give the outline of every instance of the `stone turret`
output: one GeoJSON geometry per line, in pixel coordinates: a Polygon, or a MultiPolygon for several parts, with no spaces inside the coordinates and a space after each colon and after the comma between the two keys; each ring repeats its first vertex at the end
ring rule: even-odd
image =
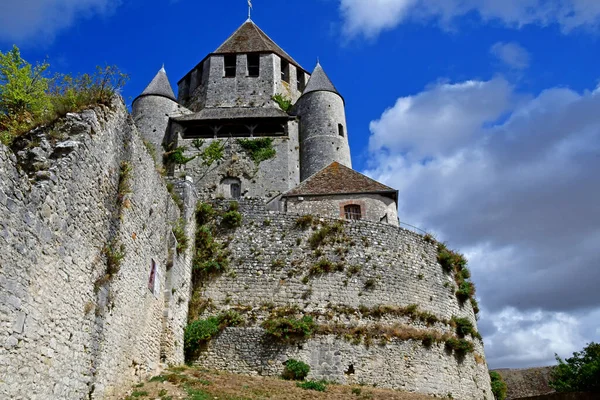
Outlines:
{"type": "Polygon", "coordinates": [[[180,115],[179,111],[182,107],[177,102],[173,90],[170,84],[165,70],[163,66],[154,78],[142,93],[133,101],[132,108],[134,121],[139,131],[145,139],[151,143],[156,149],[157,155],[162,156],[162,144],[168,129],[170,117],[175,117],[180,115]]]}
{"type": "Polygon", "coordinates": [[[324,71],[318,62],[303,93],[294,108],[293,113],[300,117],[300,124],[301,182],[332,163],[337,162],[350,168],[352,168],[345,113],[345,102],[324,71]]]}

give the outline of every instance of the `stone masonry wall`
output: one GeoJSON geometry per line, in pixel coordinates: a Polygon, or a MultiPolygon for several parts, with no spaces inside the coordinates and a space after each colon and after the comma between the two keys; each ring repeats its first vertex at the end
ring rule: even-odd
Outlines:
{"type": "MultiPolygon", "coordinates": [[[[400,341],[393,339],[384,346],[351,343],[332,335],[317,336],[299,345],[282,345],[269,338],[259,326],[274,308],[297,305],[304,315],[315,315],[319,324],[339,323],[348,326],[367,326],[374,323],[404,325],[419,329],[433,329],[441,333],[453,333],[453,327],[439,321],[429,328],[425,324],[403,317],[388,315],[376,320],[362,317],[360,312],[340,313],[335,309],[386,306],[406,307],[413,304],[443,320],[450,320],[453,316],[467,318],[476,326],[475,315],[469,302],[461,306],[455,296],[456,284],[437,262],[437,247],[419,235],[393,226],[365,221],[343,222],[343,239],[335,244],[313,248],[307,241],[318,228],[301,229],[297,224],[297,215],[266,211],[261,202],[245,200],[239,203],[244,222],[241,227],[223,234],[231,253],[229,271],[205,282],[201,295],[213,305],[205,313],[204,317],[230,309],[240,312],[246,319],[248,326],[241,328],[228,328],[219,336],[211,341],[195,362],[199,365],[250,374],[277,375],[283,371],[283,362],[294,357],[310,364],[312,378],[344,382],[356,382],[444,396],[450,393],[457,399],[492,399],[489,378],[483,356],[483,344],[474,338],[475,354],[467,354],[463,359],[447,352],[441,343],[426,349],[419,341],[400,341]],[[343,271],[311,275],[308,270],[319,260],[328,260],[342,267],[343,271]],[[352,364],[355,373],[346,375],[352,364]]],[[[318,223],[332,224],[336,220],[322,219],[318,223]]],[[[228,202],[221,202],[219,208],[226,209],[228,202]]]]}
{"type": "MultiPolygon", "coordinates": [[[[94,110],[71,115],[48,132],[34,131],[34,141],[40,145],[18,153],[18,158],[8,149],[0,144],[0,398],[21,399],[58,399],[109,398],[116,389],[155,372],[159,368],[165,299],[169,239],[172,221],[177,219],[179,211],[169,195],[124,106],[120,100],[111,108],[99,107],[94,110]],[[102,282],[97,280],[105,275],[107,266],[104,248],[110,244],[116,249],[123,245],[125,255],[119,270],[112,279],[102,282]],[[129,192],[118,201],[119,176],[123,160],[132,167],[129,192]],[[157,264],[159,289],[154,294],[148,287],[152,259],[157,264]]],[[[175,260],[173,268],[185,269],[180,260],[175,260]]],[[[187,312],[187,303],[180,305],[187,312]]]]}

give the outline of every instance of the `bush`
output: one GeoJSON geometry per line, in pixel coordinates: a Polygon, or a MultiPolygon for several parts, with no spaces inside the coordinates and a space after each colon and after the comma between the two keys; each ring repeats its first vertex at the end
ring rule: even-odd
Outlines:
{"type": "Polygon", "coordinates": [[[329,260],[325,259],[320,259],[317,263],[310,267],[309,272],[310,275],[316,275],[326,273],[331,273],[339,270],[339,267],[329,260]]]}
{"type": "Polygon", "coordinates": [[[242,220],[242,216],[239,212],[235,211],[228,211],[223,215],[222,220],[222,224],[229,228],[233,228],[241,226],[242,220]]]}
{"type": "Polygon", "coordinates": [[[337,222],[332,225],[324,224],[322,228],[313,233],[309,239],[309,243],[313,249],[317,249],[320,246],[327,243],[328,239],[334,238],[340,235],[344,232],[344,228],[342,222],[337,222]]]}
{"type": "Polygon", "coordinates": [[[563,360],[556,355],[558,366],[554,369],[550,383],[550,386],[559,392],[585,392],[600,393],[600,344],[591,342],[580,352],[573,353],[573,357],[563,360]]]}
{"type": "Polygon", "coordinates": [[[476,330],[472,323],[466,318],[460,318],[453,316],[451,322],[456,328],[456,332],[459,337],[463,339],[466,335],[470,335],[475,338],[481,339],[481,336],[476,330]]]}
{"type": "Polygon", "coordinates": [[[269,319],[263,322],[262,326],[268,334],[274,336],[274,337],[283,341],[291,341],[310,338],[315,333],[316,325],[312,317],[308,316],[304,316],[300,320],[292,317],[286,318],[279,318],[269,319]]]}
{"type": "Polygon", "coordinates": [[[321,392],[325,392],[326,390],[326,383],[323,381],[308,381],[306,382],[298,382],[297,385],[299,387],[306,390],[312,390],[321,392]]]}
{"type": "Polygon", "coordinates": [[[208,319],[202,320],[197,320],[191,323],[185,328],[184,335],[184,350],[188,361],[197,352],[201,344],[208,342],[212,337],[218,334],[220,330],[219,325],[220,325],[218,317],[209,317],[208,319]]]}
{"type": "Polygon", "coordinates": [[[473,296],[475,292],[474,287],[472,283],[467,281],[462,281],[459,286],[459,288],[456,293],[457,298],[462,302],[464,302],[473,296]]]}
{"type": "Polygon", "coordinates": [[[274,158],[276,155],[276,151],[273,147],[273,138],[262,138],[260,139],[238,139],[237,142],[253,161],[258,165],[262,162],[274,158]]]}
{"type": "Polygon", "coordinates": [[[298,217],[296,221],[296,226],[304,230],[308,229],[313,223],[313,216],[311,215],[303,215],[305,216],[298,217]]]}
{"type": "Polygon", "coordinates": [[[467,340],[463,339],[450,338],[446,340],[445,344],[447,349],[455,351],[457,354],[462,355],[473,352],[474,348],[473,343],[467,340]]]}
{"type": "Polygon", "coordinates": [[[206,224],[211,221],[215,214],[215,211],[211,205],[207,203],[198,202],[196,206],[196,220],[198,225],[201,226],[206,224]]]}
{"type": "Polygon", "coordinates": [[[286,112],[290,111],[293,105],[291,99],[285,97],[281,94],[278,93],[271,97],[279,106],[282,110],[286,112]]]}
{"type": "Polygon", "coordinates": [[[185,232],[185,222],[183,219],[179,219],[173,226],[172,231],[177,241],[177,245],[176,249],[178,254],[185,252],[188,248],[189,244],[189,240],[185,232]]]}
{"type": "Polygon", "coordinates": [[[492,392],[496,400],[505,400],[507,392],[507,386],[503,379],[499,373],[494,371],[490,371],[490,373],[492,392]]]}
{"type": "Polygon", "coordinates": [[[310,367],[305,363],[301,361],[291,359],[286,361],[284,370],[282,378],[288,380],[304,380],[310,371],[310,367]]]}

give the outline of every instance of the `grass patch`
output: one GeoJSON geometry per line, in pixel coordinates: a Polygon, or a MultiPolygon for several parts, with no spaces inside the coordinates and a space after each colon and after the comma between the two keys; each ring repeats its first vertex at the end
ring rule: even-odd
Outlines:
{"type": "Polygon", "coordinates": [[[198,320],[192,322],[185,328],[184,335],[184,351],[186,356],[186,360],[190,360],[195,356],[202,345],[210,340],[228,326],[238,326],[243,324],[243,320],[237,312],[233,311],[228,311],[217,316],[213,316],[206,319],[198,320]]]}
{"type": "Polygon", "coordinates": [[[298,217],[296,220],[296,226],[302,230],[306,230],[310,227],[311,227],[314,221],[314,217],[311,215],[303,215],[305,216],[298,217]]]}
{"type": "Polygon", "coordinates": [[[344,227],[343,222],[339,221],[332,224],[326,223],[319,229],[312,234],[309,239],[309,243],[314,250],[321,246],[327,244],[334,243],[337,241],[341,241],[340,236],[344,234],[344,227]]]}
{"type": "Polygon", "coordinates": [[[301,388],[307,390],[312,390],[321,392],[325,392],[326,390],[326,383],[323,381],[308,381],[306,382],[298,382],[296,385],[301,388]]]}
{"type": "Polygon", "coordinates": [[[312,337],[316,329],[316,325],[312,317],[308,316],[303,316],[302,318],[298,319],[294,317],[270,318],[263,322],[261,326],[263,327],[268,334],[281,341],[286,342],[293,342],[299,340],[303,340],[312,337]]]}

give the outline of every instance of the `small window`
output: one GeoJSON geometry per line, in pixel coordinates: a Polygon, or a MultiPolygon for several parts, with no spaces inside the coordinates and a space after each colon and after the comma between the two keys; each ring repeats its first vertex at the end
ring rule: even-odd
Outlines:
{"type": "Polygon", "coordinates": [[[302,69],[297,69],[297,89],[299,92],[303,92],[305,88],[305,76],[304,71],[300,70],[302,69]]]}
{"type": "Polygon", "coordinates": [[[204,68],[204,63],[201,63],[197,69],[196,72],[196,85],[199,86],[202,84],[204,68]]]}
{"type": "Polygon", "coordinates": [[[345,218],[348,220],[359,220],[362,218],[361,207],[358,205],[348,205],[344,207],[345,218]]]}
{"type": "Polygon", "coordinates": [[[344,126],[342,124],[338,124],[338,128],[339,136],[344,137],[345,135],[344,130],[344,126]]]}
{"type": "Polygon", "coordinates": [[[227,55],[224,57],[225,73],[225,77],[235,77],[236,75],[237,63],[236,55],[227,55]]]}
{"type": "Polygon", "coordinates": [[[289,62],[286,62],[288,61],[282,59],[281,62],[281,79],[284,81],[289,83],[290,79],[289,72],[289,62]]]}
{"type": "Polygon", "coordinates": [[[238,183],[233,183],[230,185],[231,197],[231,198],[236,199],[240,199],[241,195],[241,185],[238,183]]]}
{"type": "Polygon", "coordinates": [[[259,77],[260,71],[260,55],[258,54],[248,54],[247,56],[248,74],[249,77],[259,77]]]}

